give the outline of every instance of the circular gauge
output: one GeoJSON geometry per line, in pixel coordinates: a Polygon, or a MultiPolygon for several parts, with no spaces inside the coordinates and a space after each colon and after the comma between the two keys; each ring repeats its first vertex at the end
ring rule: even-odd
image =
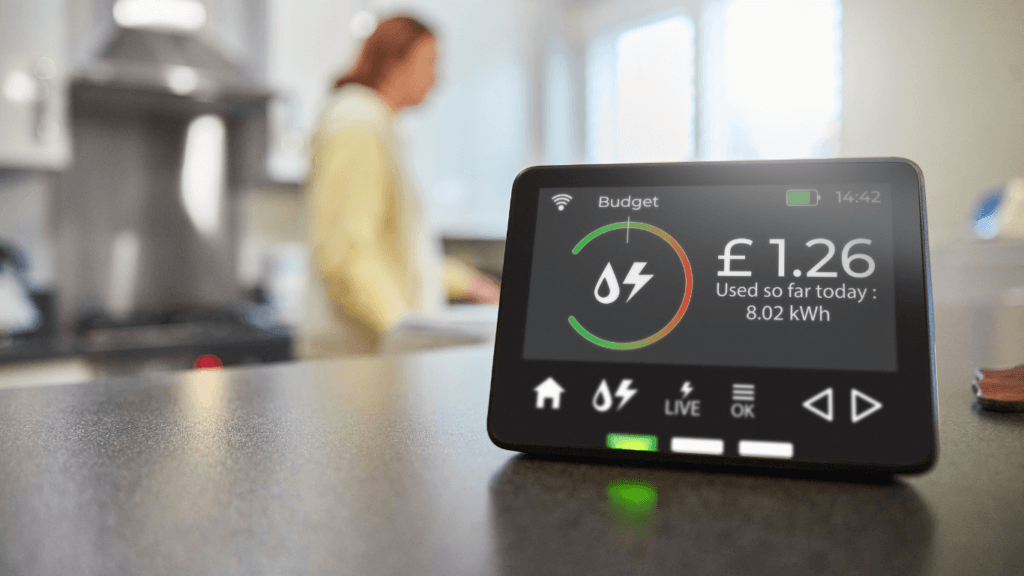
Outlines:
{"type": "Polygon", "coordinates": [[[692,292],[692,272],[690,263],[684,251],[678,242],[666,232],[654,226],[638,222],[625,221],[609,224],[595,230],[587,235],[572,248],[572,253],[576,255],[595,239],[604,234],[618,230],[639,230],[651,233],[665,242],[674,250],[682,266],[685,277],[685,287],[678,309],[666,325],[652,334],[648,337],[626,342],[613,341],[601,337],[586,329],[574,316],[570,315],[568,320],[573,329],[584,338],[596,345],[613,350],[632,350],[644,347],[652,344],[663,338],[672,331],[682,318],[686,311],[690,301],[692,292]]]}

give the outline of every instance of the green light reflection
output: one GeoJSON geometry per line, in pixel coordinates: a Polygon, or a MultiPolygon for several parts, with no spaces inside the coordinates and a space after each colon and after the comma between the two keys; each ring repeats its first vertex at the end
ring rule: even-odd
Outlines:
{"type": "Polygon", "coordinates": [[[613,510],[627,515],[640,516],[651,514],[655,511],[657,502],[657,489],[653,484],[635,479],[618,479],[610,482],[608,488],[609,505],[613,510]]]}
{"type": "Polygon", "coordinates": [[[611,480],[607,488],[609,510],[614,524],[612,532],[624,550],[629,553],[643,553],[651,537],[657,508],[658,492],[654,484],[634,478],[611,480]]]}

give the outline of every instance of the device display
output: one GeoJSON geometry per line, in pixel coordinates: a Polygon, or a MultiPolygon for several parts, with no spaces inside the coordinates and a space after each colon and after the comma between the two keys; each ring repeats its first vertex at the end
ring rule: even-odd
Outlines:
{"type": "Polygon", "coordinates": [[[891,195],[888,184],[887,183],[817,184],[811,189],[767,185],[541,189],[539,193],[524,352],[526,359],[648,362],[668,364],[896,371],[891,195]],[[572,197],[568,212],[557,209],[551,198],[572,197]]]}
{"type": "Polygon", "coordinates": [[[902,160],[864,160],[550,167],[527,170],[517,179],[513,192],[489,417],[490,432],[497,445],[520,450],[762,465],[910,471],[926,468],[934,457],[934,403],[922,185],[915,165],[902,160]]]}

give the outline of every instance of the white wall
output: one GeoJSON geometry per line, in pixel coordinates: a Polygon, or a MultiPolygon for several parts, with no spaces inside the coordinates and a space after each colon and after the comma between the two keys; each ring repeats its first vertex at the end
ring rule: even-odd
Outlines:
{"type": "Polygon", "coordinates": [[[841,151],[842,156],[904,156],[920,164],[925,175],[931,242],[934,247],[963,237],[963,222],[978,191],[1024,173],[1024,5],[1018,0],[843,0],[842,130],[841,151]]]}
{"type": "MultiPolygon", "coordinates": [[[[942,245],[963,237],[963,222],[978,192],[1024,172],[1024,1],[1012,0],[842,0],[842,108],[839,156],[905,156],[919,163],[925,173],[932,245],[942,245]]],[[[672,8],[697,10],[696,6],[713,6],[713,0],[703,4],[689,0],[597,0],[575,5],[575,15],[584,31],[584,41],[597,31],[639,15],[672,8]]],[[[704,102],[705,121],[709,116],[711,102],[704,102]]]]}

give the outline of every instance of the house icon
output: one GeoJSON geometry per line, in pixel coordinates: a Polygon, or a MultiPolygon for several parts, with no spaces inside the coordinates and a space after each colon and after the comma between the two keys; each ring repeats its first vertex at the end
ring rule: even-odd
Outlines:
{"type": "Polygon", "coordinates": [[[545,402],[550,399],[552,409],[556,410],[560,409],[560,399],[565,390],[553,378],[549,377],[543,382],[534,388],[537,394],[536,401],[536,410],[544,409],[545,402]]]}

